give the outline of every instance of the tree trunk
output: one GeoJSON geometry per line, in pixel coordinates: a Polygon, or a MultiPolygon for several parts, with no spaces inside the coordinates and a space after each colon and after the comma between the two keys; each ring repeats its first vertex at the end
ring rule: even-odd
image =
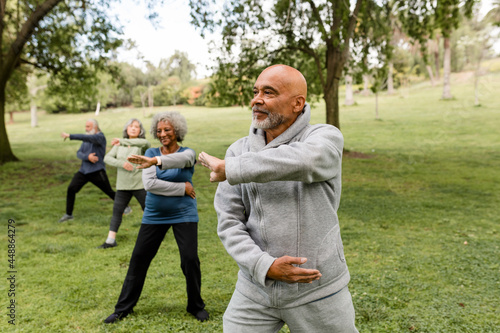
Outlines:
{"type": "Polygon", "coordinates": [[[35,30],[38,26],[40,21],[59,3],[64,0],[47,0],[38,4],[35,9],[26,20],[16,35],[15,39],[10,45],[6,45],[3,38],[4,32],[4,18],[6,2],[4,1],[1,2],[0,39],[0,164],[11,161],[18,161],[18,158],[13,154],[7,134],[5,123],[5,91],[6,85],[14,70],[26,43],[32,35],[35,30]],[[2,53],[8,49],[6,54],[2,53]]]}
{"type": "Polygon", "coordinates": [[[345,105],[352,105],[354,104],[353,91],[352,86],[352,82],[353,80],[351,75],[346,75],[345,78],[345,105]]]}
{"type": "Polygon", "coordinates": [[[444,40],[444,61],[443,72],[444,70],[443,77],[444,77],[443,82],[443,92],[442,99],[449,99],[453,98],[451,91],[450,77],[451,73],[451,56],[450,39],[451,38],[447,37],[444,40]]]}
{"type": "Polygon", "coordinates": [[[388,65],[388,81],[387,79],[388,94],[391,95],[394,93],[393,73],[393,63],[391,60],[388,65]]]}
{"type": "Polygon", "coordinates": [[[329,91],[325,91],[324,98],[326,105],[326,123],[334,126],[340,129],[339,112],[339,93],[338,95],[339,87],[339,80],[335,79],[333,81],[332,87],[329,91]]]}
{"type": "Polygon", "coordinates": [[[38,127],[37,109],[36,101],[32,100],[31,103],[30,107],[31,119],[31,127],[36,128],[34,127],[38,127]]]}
{"type": "Polygon", "coordinates": [[[146,111],[145,102],[146,104],[147,91],[143,92],[145,93],[140,93],[141,102],[142,106],[143,114],[144,118],[146,115],[146,111]]]}
{"type": "Polygon", "coordinates": [[[364,85],[362,95],[364,96],[368,96],[370,95],[370,91],[368,87],[369,85],[369,80],[370,76],[366,74],[364,74],[363,77],[363,81],[364,85]]]}
{"type": "Polygon", "coordinates": [[[427,65],[426,68],[428,72],[430,79],[432,87],[433,86],[435,86],[435,84],[432,68],[430,65],[427,65]]]}
{"type": "Polygon", "coordinates": [[[36,85],[36,77],[32,75],[30,75],[27,80],[28,88],[29,86],[30,103],[31,123],[31,127],[38,127],[37,108],[37,100],[36,96],[38,91],[47,87],[47,85],[43,85],[38,87],[36,85]]]}
{"type": "Polygon", "coordinates": [[[96,116],[98,116],[100,112],[100,108],[101,104],[100,106],[100,101],[98,101],[96,106],[95,115],[96,116]]]}
{"type": "Polygon", "coordinates": [[[475,95],[475,101],[474,105],[477,106],[479,106],[480,105],[479,100],[479,87],[478,89],[479,78],[477,74],[476,72],[474,85],[475,95]]]}
{"type": "Polygon", "coordinates": [[[150,86],[148,88],[148,102],[150,111],[152,111],[154,105],[153,94],[153,88],[154,87],[150,86]]]}
{"type": "Polygon", "coordinates": [[[434,51],[434,56],[436,76],[436,80],[439,80],[440,78],[440,68],[439,49],[439,37],[436,37],[436,45],[434,51]]]}
{"type": "Polygon", "coordinates": [[[0,144],[0,165],[6,162],[17,161],[19,160],[12,152],[7,133],[5,121],[5,86],[0,87],[0,144]]]}
{"type": "Polygon", "coordinates": [[[378,104],[378,93],[379,95],[378,90],[375,94],[375,115],[377,120],[379,119],[378,104]]]}
{"type": "Polygon", "coordinates": [[[479,87],[479,82],[481,74],[481,65],[482,51],[481,53],[481,57],[478,61],[478,62],[474,77],[474,82],[475,100],[474,105],[477,106],[481,106],[480,101],[479,96],[480,98],[479,87]]]}

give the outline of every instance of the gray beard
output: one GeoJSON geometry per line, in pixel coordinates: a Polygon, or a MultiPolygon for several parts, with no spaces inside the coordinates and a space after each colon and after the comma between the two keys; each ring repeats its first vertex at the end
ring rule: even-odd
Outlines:
{"type": "Polygon", "coordinates": [[[94,129],[90,130],[92,131],[87,131],[86,134],[91,135],[96,134],[96,130],[94,129]]]}
{"type": "Polygon", "coordinates": [[[275,128],[285,122],[285,118],[283,115],[256,108],[254,109],[263,112],[267,113],[267,118],[261,121],[257,121],[256,117],[252,117],[252,125],[254,128],[261,129],[270,129],[275,128]]]}

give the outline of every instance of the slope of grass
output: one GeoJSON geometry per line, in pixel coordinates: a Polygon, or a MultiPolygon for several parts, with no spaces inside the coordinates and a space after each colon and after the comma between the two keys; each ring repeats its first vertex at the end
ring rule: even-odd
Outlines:
{"type": "MultiPolygon", "coordinates": [[[[393,96],[382,95],[379,99],[380,120],[375,119],[374,98],[356,96],[357,105],[341,109],[341,123],[347,151],[343,163],[343,192],[339,213],[346,256],[352,276],[350,287],[357,315],[359,332],[495,332],[500,325],[498,301],[500,297],[499,268],[500,137],[498,129],[500,125],[500,73],[495,73],[481,78],[481,107],[473,107],[473,83],[469,80],[453,86],[454,100],[441,101],[441,88],[423,84],[393,96]]],[[[95,249],[106,239],[113,203],[95,187],[87,184],[77,196],[74,220],[63,224],[56,222],[64,212],[66,188],[79,163],[76,154],[80,141],[62,141],[59,132],[82,133],[85,121],[93,114],[39,114],[39,128],[30,128],[29,113],[17,113],[8,129],[13,150],[22,162],[0,165],[0,220],[4,227],[1,242],[4,253],[4,273],[7,269],[8,219],[16,220],[16,327],[8,324],[7,310],[9,285],[6,279],[0,285],[2,300],[0,330],[14,329],[23,332],[222,332],[222,316],[234,288],[237,266],[225,251],[216,235],[216,216],[212,204],[216,184],[210,184],[207,170],[197,165],[194,180],[197,191],[200,218],[199,231],[199,253],[202,266],[202,293],[211,316],[210,321],[201,324],[186,312],[185,284],[180,267],[177,248],[172,233],[168,234],[151,266],[143,293],[133,315],[114,325],[103,325],[102,320],[113,311],[126,271],[141,219],[141,209],[137,202],[132,202],[133,213],[125,217],[117,239],[119,246],[108,250],[95,249]]],[[[222,157],[232,142],[248,133],[250,113],[247,108],[220,108],[170,107],[153,110],[177,109],[187,117],[189,128],[184,145],[222,157]]],[[[97,120],[109,140],[120,136],[123,124],[131,117],[139,117],[149,129],[150,113],[138,109],[119,109],[103,111],[97,120]]],[[[313,111],[313,123],[324,121],[324,106],[318,102],[313,111]]],[[[114,186],[116,171],[108,166],[108,174],[114,186]]]]}

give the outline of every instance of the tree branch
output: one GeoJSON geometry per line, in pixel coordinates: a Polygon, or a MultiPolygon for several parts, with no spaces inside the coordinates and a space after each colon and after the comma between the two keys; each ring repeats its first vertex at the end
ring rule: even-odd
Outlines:
{"type": "Polygon", "coordinates": [[[299,43],[302,42],[304,43],[304,46],[300,47],[301,46],[286,46],[282,47],[271,52],[269,53],[272,54],[278,53],[285,50],[291,50],[300,51],[313,57],[317,68],[319,78],[321,83],[324,88],[326,84],[321,66],[321,62],[318,54],[312,49],[307,45],[305,43],[302,39],[299,43]]]}
{"type": "Polygon", "coordinates": [[[359,13],[363,0],[357,0],[355,8],[351,15],[349,19],[349,23],[347,31],[346,39],[346,47],[343,49],[342,54],[342,59],[347,59],[347,58],[349,54],[349,42],[351,38],[356,25],[358,13],[359,13]]]}
{"type": "Polygon", "coordinates": [[[319,12],[313,0],[307,0],[310,5],[313,12],[314,16],[318,22],[318,27],[323,37],[323,39],[326,43],[330,43],[331,39],[326,30],[323,21],[319,12]]]}
{"type": "MultiPolygon", "coordinates": [[[[3,32],[5,24],[4,23],[5,14],[6,6],[6,0],[0,0],[0,46],[3,45],[3,32]]],[[[1,49],[0,50],[0,68],[2,67],[3,63],[3,53],[1,49]]]]}
{"type": "Polygon", "coordinates": [[[16,67],[19,67],[20,64],[24,64],[29,65],[42,70],[46,70],[49,69],[55,71],[57,70],[57,67],[53,66],[42,66],[36,63],[31,62],[25,59],[20,58],[16,67]]]}
{"type": "Polygon", "coordinates": [[[342,20],[342,16],[339,9],[340,5],[339,1],[334,1],[332,10],[332,14],[331,31],[332,40],[333,42],[334,38],[335,35],[339,36],[338,41],[337,41],[340,45],[340,36],[339,31],[341,26],[342,20]]]}
{"type": "Polygon", "coordinates": [[[2,64],[1,73],[2,82],[0,82],[0,86],[4,86],[12,73],[26,43],[32,35],[39,22],[57,5],[64,0],[46,0],[45,2],[37,6],[23,25],[15,41],[11,45],[8,52],[5,57],[5,63],[2,64]]]}

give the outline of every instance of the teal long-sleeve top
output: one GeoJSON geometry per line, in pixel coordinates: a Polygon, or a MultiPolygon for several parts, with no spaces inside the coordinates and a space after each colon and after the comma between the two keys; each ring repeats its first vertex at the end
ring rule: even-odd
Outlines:
{"type": "Polygon", "coordinates": [[[145,155],[150,157],[160,156],[162,161],[161,169],[157,166],[152,166],[143,170],[143,176],[144,187],[147,192],[146,201],[146,207],[144,211],[142,222],[144,224],[172,224],[186,222],[199,222],[196,199],[190,197],[185,194],[185,182],[192,182],[192,178],[196,161],[196,156],[195,151],[186,147],[181,147],[176,153],[165,155],[161,154],[160,148],[151,148],[146,151],[145,155]]]}

